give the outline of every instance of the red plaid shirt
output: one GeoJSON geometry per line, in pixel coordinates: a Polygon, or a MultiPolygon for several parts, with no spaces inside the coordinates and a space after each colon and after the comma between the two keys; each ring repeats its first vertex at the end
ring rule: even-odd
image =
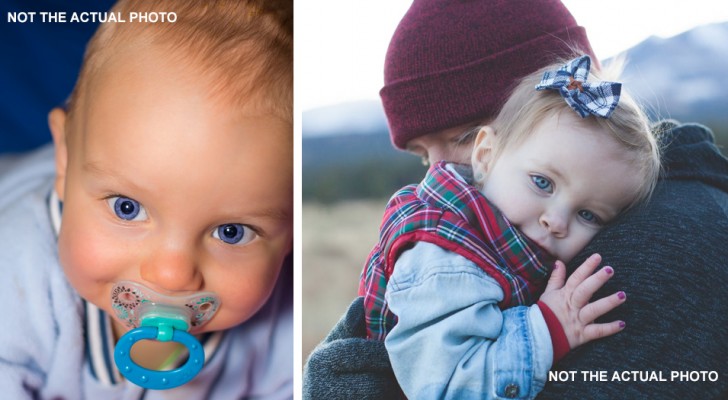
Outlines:
{"type": "MultiPolygon", "coordinates": [[[[389,309],[384,296],[388,279],[400,254],[416,242],[421,241],[432,243],[463,256],[480,267],[500,284],[504,292],[504,300],[499,304],[501,308],[534,304],[544,288],[554,260],[542,249],[519,232],[476,188],[465,182],[456,174],[446,168],[446,163],[440,162],[432,165],[421,184],[405,186],[391,198],[386,208],[381,227],[379,241],[371,252],[363,270],[359,287],[359,295],[364,296],[364,301],[368,339],[383,340],[396,322],[396,317],[389,309]]],[[[468,167],[452,165],[457,168],[468,167]]]]}

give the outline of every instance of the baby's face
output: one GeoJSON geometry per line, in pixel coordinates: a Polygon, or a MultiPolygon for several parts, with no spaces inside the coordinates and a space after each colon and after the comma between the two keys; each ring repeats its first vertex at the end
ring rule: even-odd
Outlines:
{"type": "Polygon", "coordinates": [[[266,301],[280,272],[282,261],[292,246],[292,127],[289,123],[255,110],[231,106],[210,99],[204,84],[184,67],[164,61],[164,54],[156,53],[147,56],[118,60],[95,75],[81,101],[76,118],[67,131],[54,132],[59,168],[56,188],[63,202],[62,225],[59,240],[59,257],[69,281],[82,297],[113,315],[111,304],[111,287],[120,280],[136,281],[165,295],[183,295],[202,290],[216,292],[222,305],[211,321],[199,331],[226,329],[250,318],[266,301]],[[67,149],[62,139],[69,138],[67,149]]]}
{"type": "Polygon", "coordinates": [[[589,242],[604,225],[612,220],[633,201],[640,186],[641,181],[639,176],[620,154],[623,150],[608,134],[595,127],[586,128],[575,113],[564,112],[547,118],[537,126],[531,136],[520,145],[507,149],[488,167],[483,192],[521,232],[559,259],[568,262],[589,242]]]}

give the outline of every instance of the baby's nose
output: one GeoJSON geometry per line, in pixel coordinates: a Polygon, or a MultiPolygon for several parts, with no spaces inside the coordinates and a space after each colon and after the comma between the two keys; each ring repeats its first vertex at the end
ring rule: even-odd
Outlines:
{"type": "Polygon", "coordinates": [[[550,233],[558,238],[565,237],[568,232],[568,228],[567,219],[560,215],[556,213],[544,213],[541,217],[539,221],[542,226],[547,229],[550,233]]]}
{"type": "Polygon", "coordinates": [[[171,292],[178,291],[193,291],[200,290],[202,283],[202,278],[197,261],[193,254],[193,251],[177,249],[163,249],[157,251],[145,260],[141,266],[141,277],[146,281],[154,284],[157,288],[167,290],[171,292]]]}

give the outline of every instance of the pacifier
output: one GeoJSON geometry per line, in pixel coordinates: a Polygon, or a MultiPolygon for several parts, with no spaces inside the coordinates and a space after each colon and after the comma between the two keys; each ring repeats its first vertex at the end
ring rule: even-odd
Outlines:
{"type": "Polygon", "coordinates": [[[220,299],[213,292],[200,292],[184,296],[169,296],[160,294],[141,284],[129,281],[122,281],[113,286],[111,295],[112,307],[117,318],[131,329],[118,340],[114,353],[115,364],[123,376],[128,380],[144,388],[161,390],[174,388],[188,382],[198,374],[204,365],[204,349],[196,338],[188,332],[191,328],[200,326],[210,320],[220,306],[220,299]],[[150,340],[178,342],[187,348],[189,356],[185,364],[178,368],[169,371],[151,370],[140,366],[131,359],[130,350],[135,343],[145,339],[150,340]]]}

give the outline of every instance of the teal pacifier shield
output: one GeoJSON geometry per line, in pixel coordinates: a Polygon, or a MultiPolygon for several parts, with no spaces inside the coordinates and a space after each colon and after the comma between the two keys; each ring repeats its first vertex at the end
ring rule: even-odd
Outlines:
{"type": "Polygon", "coordinates": [[[204,351],[201,344],[191,334],[174,328],[171,340],[182,344],[189,350],[189,357],[186,363],[177,369],[165,371],[150,370],[140,366],[131,359],[130,352],[133,345],[143,339],[154,340],[158,337],[158,328],[149,326],[144,326],[131,330],[122,336],[117,343],[114,354],[115,364],[123,376],[132,383],[145,388],[159,390],[170,389],[185,384],[196,376],[204,365],[204,351]]]}
{"type": "Polygon", "coordinates": [[[180,316],[187,318],[190,329],[203,325],[213,317],[220,305],[220,301],[217,295],[211,292],[198,292],[172,296],[159,293],[152,289],[136,282],[122,281],[114,285],[111,294],[111,304],[115,317],[129,328],[136,328],[142,325],[141,320],[149,310],[161,307],[168,309],[176,309],[176,313],[180,316]]]}

